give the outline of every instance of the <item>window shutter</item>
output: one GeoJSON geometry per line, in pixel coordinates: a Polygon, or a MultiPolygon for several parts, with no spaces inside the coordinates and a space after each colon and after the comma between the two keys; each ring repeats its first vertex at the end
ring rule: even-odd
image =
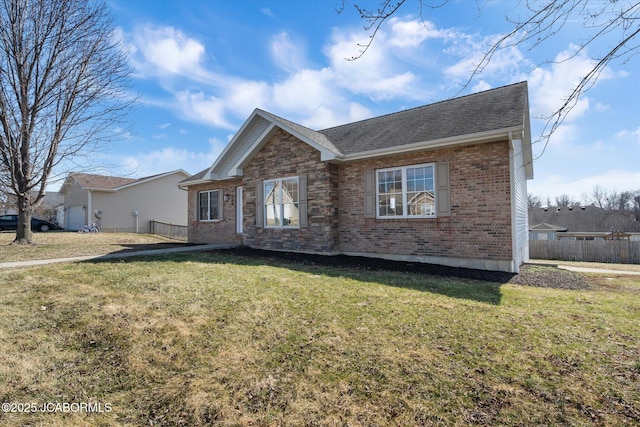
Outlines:
{"type": "Polygon", "coordinates": [[[436,163],[436,177],[437,181],[436,198],[436,216],[451,216],[450,199],[450,187],[449,162],[436,163]]]}
{"type": "Polygon", "coordinates": [[[223,220],[224,204],[224,199],[223,192],[224,191],[220,190],[216,193],[218,193],[218,220],[223,220]]]}
{"type": "Polygon", "coordinates": [[[264,224],[264,195],[263,191],[264,189],[262,181],[259,181],[256,186],[256,227],[262,228],[264,224]]]}
{"type": "Polygon", "coordinates": [[[375,218],[375,173],[372,169],[364,172],[364,218],[375,218]]]}
{"type": "Polygon", "coordinates": [[[300,227],[308,227],[307,208],[307,179],[306,175],[300,175],[298,180],[299,182],[299,223],[300,227]]]}

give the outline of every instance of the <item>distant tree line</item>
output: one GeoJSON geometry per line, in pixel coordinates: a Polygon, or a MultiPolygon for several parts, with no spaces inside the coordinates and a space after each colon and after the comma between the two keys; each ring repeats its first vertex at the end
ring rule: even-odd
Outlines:
{"type": "Polygon", "coordinates": [[[577,200],[565,194],[559,196],[553,201],[549,198],[543,199],[528,193],[528,202],[529,208],[537,208],[545,206],[550,207],[576,207],[589,205],[593,205],[609,211],[627,215],[633,215],[636,219],[640,221],[640,189],[633,191],[621,191],[605,189],[599,186],[595,186],[590,195],[583,195],[582,200],[577,200]]]}

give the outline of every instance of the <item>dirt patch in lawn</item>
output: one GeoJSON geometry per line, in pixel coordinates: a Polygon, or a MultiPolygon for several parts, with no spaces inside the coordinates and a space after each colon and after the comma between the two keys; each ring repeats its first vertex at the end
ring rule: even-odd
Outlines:
{"type": "Polygon", "coordinates": [[[514,276],[509,282],[510,283],[528,286],[563,289],[574,289],[579,290],[584,289],[588,289],[589,285],[583,275],[570,271],[561,269],[551,266],[527,265],[523,265],[520,270],[520,274],[514,276]]]}
{"type": "Polygon", "coordinates": [[[529,286],[564,289],[586,289],[590,287],[581,275],[551,266],[523,265],[519,274],[438,265],[422,263],[394,261],[374,258],[341,255],[331,256],[261,250],[244,247],[223,250],[238,256],[250,257],[263,260],[267,263],[279,262],[303,265],[310,265],[315,264],[375,271],[398,271],[458,278],[501,283],[508,283],[529,286]]]}

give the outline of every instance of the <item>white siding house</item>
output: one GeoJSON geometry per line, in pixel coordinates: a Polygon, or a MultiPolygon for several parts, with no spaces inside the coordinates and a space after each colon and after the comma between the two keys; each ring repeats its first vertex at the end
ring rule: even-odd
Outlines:
{"type": "Polygon", "coordinates": [[[64,195],[65,224],[64,228],[68,230],[77,230],[94,221],[104,232],[123,232],[146,233],[150,232],[150,221],[153,220],[176,225],[187,225],[187,193],[176,185],[190,175],[183,170],[169,172],[137,179],[78,173],[72,173],[66,179],[59,192],[64,195]]]}

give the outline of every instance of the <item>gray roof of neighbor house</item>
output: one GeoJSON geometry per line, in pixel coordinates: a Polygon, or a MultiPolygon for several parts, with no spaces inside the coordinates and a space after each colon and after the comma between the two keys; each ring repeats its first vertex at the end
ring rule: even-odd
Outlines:
{"type": "Polygon", "coordinates": [[[255,110],[213,165],[180,183],[187,185],[208,180],[215,176],[224,178],[229,171],[233,174],[231,163],[238,166],[260,148],[259,144],[245,142],[250,130],[257,124],[266,120],[271,125],[283,129],[322,151],[324,156],[340,161],[375,155],[389,155],[401,152],[434,148],[450,144],[496,140],[510,137],[513,131],[513,139],[523,139],[524,160],[528,178],[533,177],[528,101],[528,87],[526,81],[510,85],[373,118],[316,131],[260,109],[255,110]],[[244,150],[244,157],[238,157],[238,150],[244,150]]]}
{"type": "Polygon", "coordinates": [[[543,224],[556,226],[564,228],[569,232],[608,232],[612,231],[636,232],[640,232],[640,222],[636,221],[632,218],[600,208],[596,206],[590,205],[591,206],[576,207],[572,208],[564,207],[558,208],[554,207],[529,209],[529,230],[542,229],[539,226],[543,224]]]}
{"type": "Polygon", "coordinates": [[[139,178],[130,178],[92,174],[80,173],[71,173],[65,180],[60,189],[61,193],[72,179],[78,182],[85,190],[111,191],[115,191],[124,187],[137,184],[175,173],[180,173],[186,176],[190,175],[182,170],[173,171],[139,178]]]}
{"type": "Polygon", "coordinates": [[[114,189],[129,184],[137,180],[135,179],[122,177],[98,175],[96,174],[74,173],[70,176],[75,179],[83,188],[88,189],[105,189],[103,190],[114,189]]]}

